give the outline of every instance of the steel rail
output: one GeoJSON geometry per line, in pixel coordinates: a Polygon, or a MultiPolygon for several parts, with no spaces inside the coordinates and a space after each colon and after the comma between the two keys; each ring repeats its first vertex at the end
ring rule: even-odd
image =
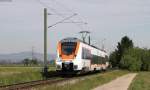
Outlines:
{"type": "MultiPolygon", "coordinates": [[[[60,79],[57,77],[45,80],[40,80],[28,82],[15,84],[8,85],[0,86],[0,90],[29,90],[33,88],[34,87],[40,86],[43,85],[52,85],[64,82],[70,81],[76,79],[81,79],[85,77],[85,78],[89,76],[95,75],[96,73],[88,73],[86,74],[85,74],[73,77],[69,78],[64,78],[60,79]]],[[[117,69],[109,69],[107,72],[113,71],[117,69]]],[[[102,72],[100,73],[104,73],[106,72],[102,72]]],[[[98,73],[100,72],[96,72],[98,73]]]]}
{"type": "Polygon", "coordinates": [[[37,86],[50,84],[54,84],[65,81],[71,79],[69,78],[67,79],[52,79],[44,80],[40,80],[28,82],[16,84],[8,85],[0,86],[0,90],[18,90],[27,89],[37,86]]]}

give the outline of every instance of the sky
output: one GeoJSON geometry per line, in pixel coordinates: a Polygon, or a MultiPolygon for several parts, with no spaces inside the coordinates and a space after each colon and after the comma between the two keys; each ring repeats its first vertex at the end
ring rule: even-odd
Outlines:
{"type": "Polygon", "coordinates": [[[27,51],[31,51],[32,47],[34,47],[35,52],[43,53],[43,33],[44,29],[43,20],[43,8],[46,7],[50,15],[48,17],[48,26],[52,25],[59,21],[63,20],[65,18],[77,13],[78,15],[65,22],[84,22],[88,23],[87,25],[80,23],[72,24],[74,23],[62,23],[58,24],[54,27],[48,29],[48,53],[56,53],[57,42],[62,39],[66,37],[76,37],[80,38],[79,32],[83,30],[90,30],[92,39],[92,44],[101,47],[104,42],[105,48],[108,52],[113,51],[116,47],[117,43],[123,36],[127,35],[132,39],[136,46],[150,48],[150,20],[150,0],[40,0],[4,0],[0,1],[0,54],[14,53],[27,51]]]}

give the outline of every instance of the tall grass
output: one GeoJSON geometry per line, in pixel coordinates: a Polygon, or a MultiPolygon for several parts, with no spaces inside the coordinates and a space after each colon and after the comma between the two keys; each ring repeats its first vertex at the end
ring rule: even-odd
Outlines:
{"type": "Polygon", "coordinates": [[[96,87],[105,83],[109,82],[114,79],[125,74],[130,73],[127,71],[121,71],[117,70],[119,71],[115,71],[107,72],[102,74],[102,73],[90,76],[84,80],[80,80],[78,81],[74,84],[69,84],[69,83],[63,86],[54,85],[50,86],[43,86],[45,87],[34,89],[37,90],[90,90],[96,87]]]}
{"type": "Polygon", "coordinates": [[[150,72],[140,72],[133,81],[129,88],[129,90],[150,90],[150,72]]]}
{"type": "MultiPolygon", "coordinates": [[[[0,86],[2,85],[6,85],[20,83],[32,81],[36,80],[40,80],[42,79],[41,70],[42,72],[42,67],[0,67],[0,86]]],[[[50,68],[50,70],[52,70],[55,68],[50,68]]]]}

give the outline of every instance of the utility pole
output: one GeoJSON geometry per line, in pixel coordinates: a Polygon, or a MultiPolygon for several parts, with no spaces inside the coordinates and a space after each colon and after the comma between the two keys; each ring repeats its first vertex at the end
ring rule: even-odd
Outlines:
{"type": "Polygon", "coordinates": [[[47,24],[47,10],[48,9],[44,8],[44,73],[46,74],[48,72],[47,59],[47,27],[48,29],[47,24]]]}
{"type": "MultiPolygon", "coordinates": [[[[47,24],[47,19],[48,15],[52,15],[50,14],[48,14],[47,9],[48,8],[44,8],[44,72],[43,72],[45,77],[46,75],[47,77],[48,72],[47,59],[47,32],[48,30],[47,29],[57,25],[58,24],[62,23],[66,20],[68,20],[73,17],[77,15],[76,13],[68,17],[64,18],[64,19],[49,26],[47,24]]],[[[76,22],[73,22],[73,23],[77,23],[76,22]]],[[[78,23],[79,23],[81,22],[77,22],[78,23]]],[[[71,21],[70,23],[72,23],[71,21]]]]}

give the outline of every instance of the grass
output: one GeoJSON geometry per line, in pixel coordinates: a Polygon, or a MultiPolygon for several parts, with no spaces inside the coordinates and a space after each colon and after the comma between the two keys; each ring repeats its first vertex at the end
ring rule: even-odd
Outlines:
{"type": "Polygon", "coordinates": [[[150,90],[150,72],[140,72],[135,78],[129,88],[129,90],[150,90]]]}
{"type": "Polygon", "coordinates": [[[84,80],[80,80],[78,81],[74,84],[69,84],[69,83],[63,86],[53,85],[49,86],[45,86],[37,89],[35,90],[90,90],[98,86],[106,83],[112,81],[110,80],[116,79],[116,78],[128,73],[130,72],[126,71],[117,70],[115,71],[114,71],[103,73],[90,76],[84,80]]]}
{"type": "MultiPolygon", "coordinates": [[[[42,78],[42,76],[40,72],[42,71],[42,67],[0,67],[0,86],[5,85],[14,84],[19,83],[32,81],[37,80],[41,80],[42,78]]],[[[50,70],[54,70],[53,66],[51,69],[50,67],[50,70]]]]}

